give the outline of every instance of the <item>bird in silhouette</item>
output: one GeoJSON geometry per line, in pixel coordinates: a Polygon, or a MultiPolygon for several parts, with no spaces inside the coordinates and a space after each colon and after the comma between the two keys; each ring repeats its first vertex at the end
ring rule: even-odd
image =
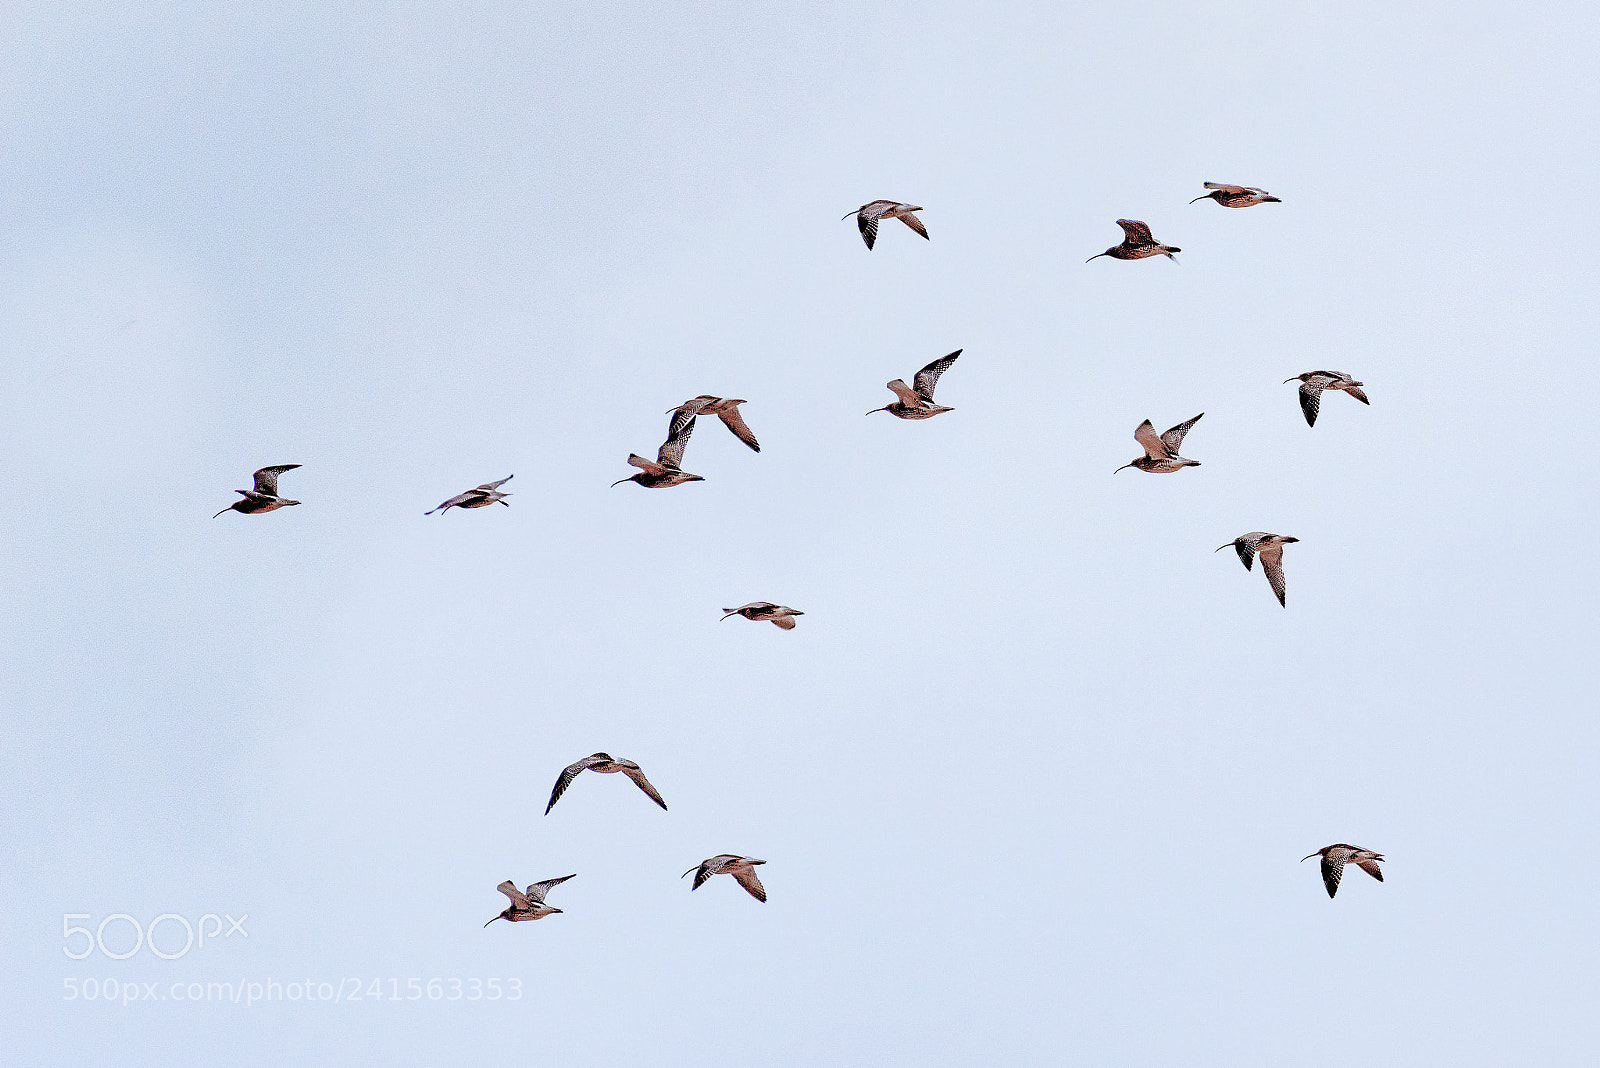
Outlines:
{"type": "Polygon", "coordinates": [[[515,477],[508,475],[505,479],[486,483],[450,498],[424,514],[443,513],[454,507],[468,509],[482,508],[497,502],[509,507],[504,498],[510,496],[510,492],[500,492],[497,488],[515,477]]]}
{"type": "Polygon", "coordinates": [[[626,759],[614,759],[603,751],[587,757],[565,768],[554,785],[545,813],[547,814],[579,773],[587,770],[603,774],[624,773],[652,800],[663,809],[667,809],[665,802],[648,780],[637,763],[626,759]]]}
{"type": "Polygon", "coordinates": [[[1191,200],[1191,204],[1203,199],[1213,199],[1220,205],[1231,208],[1242,208],[1270,202],[1277,203],[1281,200],[1261,189],[1208,181],[1204,183],[1205,188],[1213,191],[1191,200]]]}
{"type": "Polygon", "coordinates": [[[513,882],[508,879],[496,888],[510,899],[511,904],[498,915],[486,923],[485,927],[499,918],[514,922],[536,920],[553,913],[560,913],[564,910],[547,905],[544,900],[547,893],[554,887],[574,877],[575,874],[546,880],[528,886],[525,893],[519,890],[513,882]]]}
{"type": "Polygon", "coordinates": [[[1266,576],[1281,605],[1286,607],[1286,584],[1282,566],[1282,554],[1284,545],[1298,542],[1299,538],[1257,531],[1242,535],[1213,551],[1220,551],[1231,546],[1235,548],[1239,558],[1247,570],[1252,570],[1254,558],[1259,555],[1266,576]]]}
{"type": "Polygon", "coordinates": [[[694,429],[695,419],[692,415],[681,419],[675,414],[669,425],[669,438],[659,447],[657,460],[653,462],[636,454],[630,454],[627,461],[630,465],[640,468],[640,473],[613,483],[613,487],[624,482],[632,481],[646,488],[667,488],[694,481],[704,480],[702,476],[685,472],[681,468],[684,449],[694,429]]]}
{"type": "Polygon", "coordinates": [[[869,251],[875,246],[879,219],[899,219],[925,239],[930,238],[920,218],[911,213],[923,210],[920,206],[886,200],[874,200],[841,218],[857,217],[861,235],[869,251]]]}
{"type": "Polygon", "coordinates": [[[1307,371],[1284,382],[1300,381],[1299,394],[1300,404],[1308,426],[1314,426],[1319,412],[1321,395],[1326,390],[1342,390],[1364,404],[1371,404],[1362,388],[1364,383],[1355,380],[1343,371],[1307,371]]]}
{"type": "Polygon", "coordinates": [[[887,383],[886,387],[895,393],[899,399],[890,405],[864,413],[873,414],[878,411],[886,411],[902,419],[921,420],[955,409],[951,407],[936,404],[933,399],[936,384],[940,377],[955,361],[964,350],[955,351],[928,364],[914,375],[914,387],[908,387],[901,378],[887,383]]]}
{"type": "Polygon", "coordinates": [[[1188,466],[1200,466],[1200,462],[1181,457],[1179,450],[1186,435],[1204,413],[1200,414],[1167,430],[1159,436],[1155,433],[1152,423],[1147,419],[1138,426],[1134,433],[1137,442],[1144,447],[1146,454],[1116,469],[1113,473],[1131,467],[1150,473],[1171,473],[1188,466]]]}
{"type": "Polygon", "coordinates": [[[794,617],[805,613],[799,610],[767,602],[752,602],[737,608],[725,608],[723,620],[737,614],[751,621],[770,621],[782,629],[793,630],[796,624],[794,617]]]}
{"type": "Polygon", "coordinates": [[[253,490],[236,490],[243,498],[217,513],[214,518],[230,510],[246,514],[266,513],[287,506],[297,505],[302,502],[278,496],[278,478],[282,473],[299,468],[300,464],[284,464],[265,467],[254,472],[253,478],[254,486],[253,490]]]}
{"type": "Polygon", "coordinates": [[[669,428],[669,438],[674,436],[680,423],[691,420],[700,415],[716,415],[733,434],[755,452],[760,452],[760,445],[743,419],[738,407],[747,402],[742,399],[728,399],[702,394],[669,411],[674,417],[669,428]]]}
{"type": "Polygon", "coordinates": [[[688,870],[680,878],[688,876],[692,871],[695,875],[691,890],[697,889],[714,874],[730,874],[747,891],[760,902],[767,901],[766,891],[754,871],[755,866],[765,864],[763,860],[729,854],[723,854],[705,860],[695,867],[688,870]]]}
{"type": "Polygon", "coordinates": [[[1302,859],[1302,863],[1312,857],[1321,856],[1321,874],[1330,899],[1334,897],[1339,886],[1346,862],[1352,862],[1381,883],[1384,877],[1378,863],[1385,859],[1381,854],[1352,845],[1341,843],[1327,846],[1302,859]]]}
{"type": "Polygon", "coordinates": [[[1176,262],[1174,253],[1182,251],[1179,247],[1164,245],[1154,240],[1149,226],[1143,221],[1120,219],[1116,222],[1124,231],[1126,236],[1123,242],[1089,258],[1086,263],[1103,256],[1126,260],[1134,260],[1163,254],[1176,262]]]}

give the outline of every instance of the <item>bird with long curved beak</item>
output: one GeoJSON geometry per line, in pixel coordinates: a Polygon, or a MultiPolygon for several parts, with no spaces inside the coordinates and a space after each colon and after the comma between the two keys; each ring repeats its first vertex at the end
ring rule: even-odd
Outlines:
{"type": "Polygon", "coordinates": [[[725,614],[722,620],[738,615],[752,621],[770,621],[781,629],[792,630],[796,624],[794,617],[806,614],[802,611],[769,602],[752,602],[737,608],[724,609],[725,614]]]}
{"type": "Polygon", "coordinates": [[[285,507],[298,505],[302,502],[280,496],[278,490],[278,479],[280,474],[299,468],[300,464],[282,464],[262,468],[253,473],[253,490],[235,490],[243,498],[220,511],[213,518],[232,510],[245,514],[265,513],[285,507]]]}
{"type": "Polygon", "coordinates": [[[1333,898],[1340,884],[1343,868],[1347,862],[1352,862],[1376,880],[1384,881],[1379,863],[1385,859],[1382,854],[1348,844],[1338,843],[1323,848],[1303,858],[1301,863],[1314,857],[1321,857],[1321,873],[1329,898],[1333,898]]]}
{"type": "Polygon", "coordinates": [[[1195,203],[1202,199],[1212,199],[1220,205],[1230,208],[1242,208],[1270,202],[1281,203],[1280,199],[1261,189],[1208,181],[1204,183],[1205,188],[1212,191],[1194,199],[1190,203],[1195,203]]]}
{"type": "Polygon", "coordinates": [[[1252,570],[1255,557],[1259,555],[1266,576],[1281,605],[1286,607],[1286,582],[1282,567],[1283,546],[1300,541],[1297,537],[1279,535],[1266,532],[1254,531],[1243,535],[1217,548],[1216,552],[1233,546],[1246,570],[1252,570]]]}
{"type": "Polygon", "coordinates": [[[498,915],[486,923],[485,928],[495,920],[502,919],[512,922],[532,921],[564,910],[545,904],[545,896],[554,887],[574,877],[575,874],[546,880],[529,885],[525,892],[519,890],[513,882],[506,880],[496,888],[510,899],[511,904],[498,915]]]}
{"type": "Polygon", "coordinates": [[[1171,473],[1188,466],[1201,466],[1200,462],[1181,457],[1179,450],[1186,435],[1204,414],[1203,412],[1157,435],[1150,420],[1146,419],[1134,431],[1135,440],[1145,449],[1146,454],[1116,469],[1113,473],[1132,467],[1148,473],[1171,473]]]}
{"type": "Polygon", "coordinates": [[[929,235],[922,221],[913,213],[924,209],[920,206],[888,200],[875,200],[864,205],[843,217],[840,221],[857,216],[860,233],[869,251],[874,247],[880,219],[899,219],[915,232],[925,239],[929,239],[929,235]]]}
{"type": "Polygon", "coordinates": [[[695,874],[691,890],[697,889],[714,874],[730,874],[751,896],[764,903],[767,899],[767,894],[754,870],[754,866],[766,864],[765,860],[729,854],[723,854],[708,859],[685,872],[680,878],[695,874]]]}
{"type": "Polygon", "coordinates": [[[1301,407],[1308,426],[1314,426],[1319,412],[1322,393],[1329,390],[1344,391],[1364,404],[1371,404],[1362,387],[1364,383],[1355,380],[1345,372],[1321,370],[1307,372],[1284,380],[1285,384],[1295,381],[1301,382],[1298,392],[1301,407]]]}
{"type": "Polygon", "coordinates": [[[1162,255],[1177,263],[1174,254],[1183,250],[1178,247],[1164,245],[1154,239],[1150,228],[1144,221],[1120,219],[1116,223],[1124,230],[1126,236],[1123,242],[1089,258],[1086,263],[1103,256],[1125,260],[1133,260],[1162,255]]]}

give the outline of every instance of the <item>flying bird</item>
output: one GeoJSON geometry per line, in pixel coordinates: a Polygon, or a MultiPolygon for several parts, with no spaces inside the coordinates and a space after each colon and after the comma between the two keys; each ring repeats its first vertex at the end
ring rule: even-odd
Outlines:
{"type": "Polygon", "coordinates": [[[1126,260],[1134,260],[1163,254],[1177,263],[1173,254],[1182,251],[1179,247],[1164,245],[1154,240],[1149,226],[1143,221],[1120,219],[1116,222],[1124,231],[1126,236],[1123,242],[1089,258],[1086,263],[1103,256],[1126,260]]]}
{"type": "Polygon", "coordinates": [[[299,468],[300,464],[284,464],[265,467],[253,473],[254,488],[250,490],[236,490],[243,498],[215,514],[214,519],[230,509],[245,514],[265,513],[287,506],[297,505],[302,502],[278,496],[278,478],[282,473],[299,468]]]}
{"type": "Polygon", "coordinates": [[[940,377],[955,361],[964,350],[955,351],[928,364],[914,375],[914,388],[908,387],[902,379],[896,379],[885,385],[899,397],[896,401],[885,407],[873,410],[864,414],[873,414],[878,411],[886,411],[902,419],[925,419],[954,409],[950,407],[936,404],[933,399],[936,384],[940,377]]]}
{"type": "Polygon", "coordinates": [[[1199,462],[1182,457],[1179,453],[1182,442],[1189,431],[1204,413],[1200,414],[1167,430],[1159,436],[1155,433],[1152,423],[1147,419],[1138,426],[1134,433],[1137,442],[1144,447],[1146,454],[1116,469],[1113,474],[1130,466],[1148,473],[1171,473],[1188,466],[1201,466],[1199,462]]]}
{"type": "Polygon", "coordinates": [[[797,623],[793,617],[806,614],[799,610],[767,602],[752,602],[737,608],[725,608],[723,620],[737,614],[751,621],[768,621],[785,630],[793,630],[797,623]]]}
{"type": "Polygon", "coordinates": [[[1257,531],[1242,535],[1213,551],[1220,551],[1231,546],[1235,548],[1239,558],[1248,571],[1252,569],[1255,556],[1259,555],[1266,576],[1281,605],[1286,607],[1286,584],[1282,566],[1283,546],[1298,542],[1299,538],[1257,531]]]}
{"type": "Polygon", "coordinates": [[[469,509],[482,508],[497,502],[509,507],[504,499],[512,494],[505,492],[500,492],[497,488],[515,476],[508,475],[505,479],[486,483],[450,498],[423,514],[430,515],[436,512],[443,513],[454,507],[469,509]]]}
{"type": "Polygon", "coordinates": [[[756,859],[729,854],[723,854],[705,860],[697,866],[686,871],[681,878],[693,872],[695,876],[691,889],[697,889],[714,874],[730,874],[747,891],[760,902],[767,901],[766,891],[754,871],[755,866],[765,864],[765,860],[756,859]]]}
{"type": "Polygon", "coordinates": [[[930,238],[920,218],[912,214],[923,209],[919,206],[887,200],[874,200],[841,218],[857,217],[861,235],[869,251],[875,246],[879,219],[899,219],[925,239],[930,238]]]}
{"type": "Polygon", "coordinates": [[[1327,846],[1302,859],[1302,863],[1312,857],[1321,856],[1321,874],[1330,899],[1334,897],[1339,886],[1345,862],[1352,862],[1381,883],[1384,877],[1378,863],[1385,859],[1383,855],[1357,846],[1341,843],[1327,846]]]}
{"type": "Polygon", "coordinates": [[[565,768],[554,785],[545,813],[547,815],[578,774],[587,770],[603,774],[624,773],[652,800],[663,809],[667,809],[665,802],[648,780],[637,763],[626,759],[614,759],[603,751],[585,758],[565,768]]]}
{"type": "Polygon", "coordinates": [[[716,415],[733,434],[755,452],[760,452],[760,445],[743,419],[738,407],[747,402],[742,399],[728,399],[702,394],[669,411],[674,417],[669,429],[669,438],[675,435],[681,422],[690,421],[699,415],[716,415]]]}
{"type": "Polygon", "coordinates": [[[1300,404],[1308,426],[1314,426],[1319,411],[1321,395],[1326,390],[1342,390],[1364,404],[1371,404],[1362,388],[1363,384],[1344,372],[1322,370],[1307,372],[1284,381],[1300,381],[1299,394],[1300,404]]]}
{"type": "Polygon", "coordinates": [[[646,488],[669,488],[689,482],[705,480],[701,476],[684,472],[681,467],[684,449],[694,429],[695,418],[691,415],[681,419],[675,414],[669,425],[669,438],[659,447],[657,460],[653,462],[636,454],[630,454],[627,463],[641,469],[639,474],[614,482],[613,486],[632,481],[646,488]]]}
{"type": "Polygon", "coordinates": [[[498,915],[486,923],[485,928],[497,919],[504,919],[511,922],[532,921],[553,913],[560,913],[564,910],[547,905],[544,900],[547,893],[554,887],[574,877],[575,873],[567,876],[545,880],[528,886],[525,893],[519,890],[510,879],[503,882],[496,888],[510,899],[511,904],[498,915]]]}
{"type": "Polygon", "coordinates": [[[1213,191],[1191,200],[1191,204],[1203,199],[1213,199],[1220,205],[1231,208],[1242,208],[1269,202],[1280,203],[1280,199],[1261,189],[1208,181],[1204,183],[1205,188],[1213,191]]]}

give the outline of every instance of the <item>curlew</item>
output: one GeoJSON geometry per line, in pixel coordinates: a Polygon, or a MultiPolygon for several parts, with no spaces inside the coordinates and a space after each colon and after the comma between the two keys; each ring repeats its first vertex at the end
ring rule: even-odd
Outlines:
{"type": "Polygon", "coordinates": [[[742,399],[728,399],[702,394],[669,411],[674,417],[669,429],[669,438],[675,435],[680,422],[692,420],[699,415],[716,415],[733,434],[755,452],[760,453],[760,445],[743,419],[738,406],[748,402],[742,399]]]}
{"type": "Polygon", "coordinates": [[[1353,862],[1375,879],[1382,882],[1384,877],[1378,863],[1385,859],[1383,855],[1357,846],[1341,843],[1327,846],[1302,859],[1302,863],[1312,857],[1321,857],[1321,874],[1330,899],[1334,897],[1338,888],[1346,862],[1353,862]]]}
{"type": "Polygon", "coordinates": [[[1285,382],[1300,381],[1299,398],[1301,407],[1308,426],[1314,426],[1319,412],[1321,395],[1326,390],[1341,390],[1363,403],[1370,405],[1370,401],[1362,389],[1363,384],[1344,372],[1320,370],[1307,372],[1285,380],[1285,382]]]}
{"type": "Polygon", "coordinates": [[[254,488],[250,490],[236,490],[243,498],[217,513],[214,519],[230,509],[245,514],[265,513],[287,506],[299,505],[299,501],[281,497],[278,492],[278,479],[280,474],[298,468],[300,464],[281,464],[262,468],[253,473],[254,488]]]}
{"type": "Polygon", "coordinates": [[[579,773],[587,770],[603,774],[624,773],[652,800],[663,809],[667,809],[665,802],[648,780],[637,763],[626,759],[615,759],[601,751],[564,768],[554,786],[544,814],[548,813],[579,773]]]}
{"type": "Polygon", "coordinates": [[[886,200],[874,200],[841,218],[857,217],[859,229],[867,248],[871,250],[875,244],[879,219],[899,219],[915,232],[925,239],[930,238],[920,218],[911,213],[923,210],[920,206],[886,200]]]}
{"type": "Polygon", "coordinates": [[[1174,253],[1182,251],[1179,247],[1164,245],[1154,240],[1149,226],[1143,221],[1120,219],[1116,222],[1124,231],[1126,236],[1123,242],[1089,258],[1086,263],[1103,256],[1125,260],[1134,260],[1163,254],[1176,263],[1174,253]]]}
{"type": "Polygon", "coordinates": [[[554,887],[574,877],[575,873],[567,876],[545,880],[528,886],[525,893],[519,890],[512,881],[506,880],[496,888],[510,899],[511,904],[498,915],[486,923],[485,927],[500,918],[511,922],[532,921],[553,913],[560,913],[564,910],[547,905],[544,900],[547,893],[554,887]]]}
{"type": "Polygon", "coordinates": [[[752,602],[737,608],[725,608],[723,620],[737,614],[751,621],[770,621],[781,629],[792,630],[797,623],[793,617],[806,614],[802,611],[768,602],[752,602]]]}
{"type": "Polygon", "coordinates": [[[500,492],[497,488],[515,476],[509,475],[503,480],[485,483],[448,499],[424,514],[443,513],[454,507],[468,509],[482,508],[497,502],[509,507],[504,499],[512,494],[505,492],[500,492]]]}
{"type": "Polygon", "coordinates": [[[1208,181],[1204,183],[1205,188],[1213,191],[1191,200],[1191,204],[1203,199],[1212,199],[1222,206],[1232,208],[1242,208],[1270,202],[1281,203],[1280,199],[1261,189],[1208,181]]]}
{"type": "Polygon", "coordinates": [[[691,873],[695,874],[691,890],[697,889],[714,874],[729,874],[758,901],[765,902],[767,898],[766,892],[754,870],[755,866],[765,864],[763,860],[729,854],[723,854],[705,860],[695,867],[688,870],[680,878],[685,877],[691,873]]]}
{"type": "Polygon", "coordinates": [[[896,401],[885,407],[873,410],[864,414],[873,414],[878,411],[886,411],[902,419],[921,420],[955,409],[937,404],[932,400],[936,384],[941,375],[950,367],[964,350],[957,350],[928,364],[914,375],[914,388],[908,387],[902,379],[896,379],[885,385],[899,397],[896,401]]]}
{"type": "Polygon", "coordinates": [[[631,480],[646,488],[669,488],[689,482],[705,480],[701,476],[684,472],[681,468],[684,449],[694,429],[695,419],[693,415],[680,419],[675,415],[669,426],[669,438],[659,447],[657,460],[653,462],[636,454],[630,454],[627,461],[630,465],[640,468],[640,473],[614,482],[612,487],[631,480]]]}
{"type": "Polygon", "coordinates": [[[1299,538],[1257,531],[1242,535],[1213,551],[1220,551],[1231,546],[1235,548],[1240,559],[1247,571],[1252,569],[1255,557],[1259,555],[1265,575],[1282,606],[1286,607],[1286,584],[1282,566],[1282,554],[1284,545],[1298,542],[1299,538]]]}
{"type": "Polygon", "coordinates": [[[1153,424],[1147,419],[1138,426],[1134,433],[1137,442],[1144,447],[1146,454],[1116,469],[1113,473],[1131,467],[1150,473],[1171,473],[1188,466],[1200,466],[1200,462],[1181,457],[1179,450],[1187,433],[1202,416],[1203,412],[1194,417],[1169,429],[1158,436],[1153,429],[1153,424]]]}

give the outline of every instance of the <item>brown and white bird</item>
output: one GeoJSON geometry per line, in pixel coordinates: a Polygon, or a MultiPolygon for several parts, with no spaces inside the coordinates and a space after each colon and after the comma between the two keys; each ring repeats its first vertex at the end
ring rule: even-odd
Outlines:
{"type": "Polygon", "coordinates": [[[723,620],[737,614],[751,621],[770,621],[781,629],[792,630],[797,624],[793,617],[806,614],[799,610],[767,602],[752,602],[737,608],[725,608],[723,620]]]}
{"type": "Polygon", "coordinates": [[[1178,247],[1161,244],[1154,239],[1150,228],[1144,221],[1120,219],[1116,221],[1126,234],[1123,242],[1089,258],[1086,263],[1103,256],[1125,260],[1132,260],[1163,255],[1177,263],[1173,254],[1182,250],[1178,247]]]}
{"type": "Polygon", "coordinates": [[[287,506],[299,505],[299,501],[281,497],[278,492],[278,479],[280,474],[298,468],[300,464],[281,464],[262,468],[253,473],[254,488],[250,490],[236,490],[243,498],[217,513],[214,519],[230,509],[245,514],[265,513],[287,506]]]}
{"type": "Polygon", "coordinates": [[[1220,205],[1231,208],[1242,208],[1270,202],[1281,203],[1279,198],[1257,188],[1208,181],[1204,183],[1205,188],[1212,191],[1194,199],[1190,203],[1194,203],[1201,199],[1213,199],[1220,205]]]}
{"type": "Polygon", "coordinates": [[[1298,542],[1299,538],[1257,531],[1242,535],[1213,551],[1220,551],[1231,546],[1235,548],[1239,558],[1247,570],[1251,570],[1255,557],[1259,555],[1265,575],[1282,606],[1286,607],[1286,584],[1282,566],[1282,554],[1284,545],[1298,542]]]}
{"type": "Polygon", "coordinates": [[[1330,899],[1334,897],[1340,883],[1344,867],[1347,862],[1352,862],[1378,881],[1383,882],[1383,875],[1378,863],[1385,859],[1381,854],[1352,845],[1341,843],[1327,846],[1302,859],[1302,863],[1312,857],[1321,856],[1321,874],[1330,899]]]}
{"type": "Polygon", "coordinates": [[[1113,474],[1130,466],[1148,473],[1171,473],[1188,466],[1201,466],[1199,462],[1182,457],[1179,453],[1182,442],[1189,431],[1202,416],[1203,412],[1194,417],[1169,429],[1158,436],[1153,428],[1153,424],[1147,419],[1138,426],[1134,433],[1137,442],[1144,447],[1146,454],[1116,469],[1113,474]]]}
{"type": "Polygon", "coordinates": [[[680,422],[693,419],[700,415],[716,415],[733,434],[755,452],[760,452],[760,445],[743,419],[738,407],[747,402],[742,399],[728,399],[702,394],[669,411],[674,417],[669,429],[669,437],[673,437],[680,422]]]}
{"type": "Polygon", "coordinates": [[[692,415],[680,420],[675,413],[669,425],[669,438],[659,447],[657,460],[653,462],[636,454],[630,454],[627,461],[630,465],[640,468],[640,473],[613,483],[613,487],[624,482],[632,481],[646,488],[668,488],[694,481],[704,481],[703,476],[684,472],[681,467],[684,449],[694,429],[695,419],[692,415]]]}
{"type": "Polygon", "coordinates": [[[902,419],[920,420],[953,410],[952,407],[936,404],[933,399],[936,384],[940,377],[955,361],[964,350],[957,350],[928,364],[914,375],[914,387],[908,387],[901,378],[887,383],[886,387],[895,393],[899,399],[887,406],[869,411],[867,415],[883,410],[902,419]]]}
{"type": "Polygon", "coordinates": [[[1308,426],[1314,426],[1319,411],[1321,395],[1326,390],[1342,390],[1361,402],[1370,405],[1368,398],[1362,389],[1363,384],[1344,372],[1320,370],[1310,371],[1286,380],[1284,382],[1301,381],[1299,389],[1300,404],[1308,426]]]}
{"type": "Polygon", "coordinates": [[[899,219],[915,232],[925,239],[929,239],[928,233],[920,218],[911,213],[924,210],[919,206],[888,200],[874,200],[841,218],[857,217],[859,229],[866,246],[870,250],[875,246],[879,219],[899,219]]]}
{"type": "Polygon", "coordinates": [[[696,867],[689,869],[680,878],[688,876],[692,872],[695,876],[690,890],[696,890],[714,874],[729,874],[758,901],[765,902],[767,898],[766,892],[754,870],[755,866],[765,864],[765,860],[729,854],[723,854],[705,860],[696,867]]]}
{"type": "Polygon", "coordinates": [[[587,757],[565,768],[554,785],[545,813],[546,815],[571,784],[578,774],[586,770],[603,774],[624,773],[652,800],[665,811],[667,807],[661,796],[650,783],[637,763],[626,759],[614,759],[603,751],[587,757]]]}
{"type": "Polygon", "coordinates": [[[483,484],[448,499],[424,514],[443,513],[454,507],[468,509],[482,508],[497,502],[509,507],[504,499],[512,494],[505,492],[500,492],[497,488],[514,477],[509,475],[504,479],[483,484]]]}
{"type": "Polygon", "coordinates": [[[574,877],[576,874],[545,880],[528,886],[525,893],[519,890],[513,882],[508,879],[496,888],[510,899],[511,904],[498,915],[486,923],[485,928],[497,919],[515,922],[536,920],[553,913],[560,913],[564,910],[547,905],[544,899],[550,889],[574,877]]]}

